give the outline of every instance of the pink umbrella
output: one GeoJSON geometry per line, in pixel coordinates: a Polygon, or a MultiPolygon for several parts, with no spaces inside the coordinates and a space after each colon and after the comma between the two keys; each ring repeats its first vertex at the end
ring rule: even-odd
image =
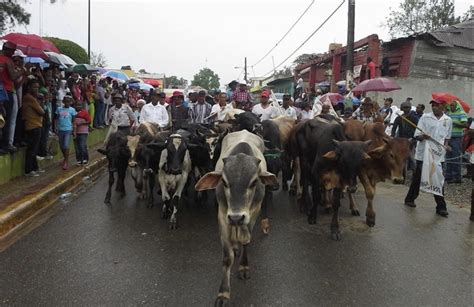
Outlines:
{"type": "Polygon", "coordinates": [[[387,78],[377,78],[373,79],[365,80],[352,89],[353,92],[388,92],[401,89],[401,87],[396,83],[392,80],[387,78]]]}
{"type": "Polygon", "coordinates": [[[37,35],[32,34],[14,33],[10,33],[0,38],[15,43],[19,47],[27,48],[38,49],[42,51],[50,51],[60,53],[57,47],[51,42],[37,35]]]}
{"type": "Polygon", "coordinates": [[[319,98],[322,103],[326,103],[329,102],[333,105],[337,105],[339,101],[343,101],[344,99],[344,98],[341,94],[337,93],[328,93],[323,95],[319,98]]]}

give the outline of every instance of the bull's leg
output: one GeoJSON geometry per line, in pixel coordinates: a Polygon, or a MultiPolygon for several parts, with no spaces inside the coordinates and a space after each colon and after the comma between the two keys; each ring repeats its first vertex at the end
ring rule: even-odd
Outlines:
{"type": "Polygon", "coordinates": [[[272,196],[273,194],[269,187],[265,186],[265,194],[261,209],[261,227],[262,231],[264,234],[268,234],[270,229],[270,225],[268,215],[268,207],[272,202],[272,196]]]}
{"type": "Polygon", "coordinates": [[[147,173],[148,181],[148,187],[149,185],[147,198],[148,200],[148,207],[151,208],[153,207],[154,203],[154,197],[153,192],[155,184],[155,174],[153,173],[149,173],[148,175],[147,173]]]}
{"type": "Polygon", "coordinates": [[[334,189],[333,200],[333,205],[332,203],[333,209],[333,215],[331,225],[331,233],[332,239],[337,241],[342,239],[341,238],[341,234],[339,229],[338,216],[338,212],[340,205],[341,188],[336,188],[334,189]]]}
{"type": "Polygon", "coordinates": [[[176,230],[177,228],[177,219],[178,207],[180,199],[179,197],[175,195],[172,200],[171,203],[171,209],[172,211],[169,223],[169,229],[172,230],[176,230]]]}
{"type": "Polygon", "coordinates": [[[219,291],[217,298],[215,302],[215,306],[223,306],[227,305],[230,299],[230,278],[231,268],[233,264],[235,258],[233,250],[229,247],[223,244],[223,278],[220,286],[219,291]]]}
{"type": "Polygon", "coordinates": [[[302,191],[301,195],[297,195],[297,200],[299,201],[300,207],[300,212],[304,212],[308,213],[308,209],[310,211],[313,206],[309,193],[309,187],[310,171],[308,170],[309,166],[305,163],[302,160],[301,166],[304,168],[300,169],[301,173],[301,179],[302,191]]]}
{"type": "Polygon", "coordinates": [[[320,205],[322,200],[321,193],[320,184],[319,180],[315,179],[312,185],[312,198],[313,198],[312,202],[312,206],[308,216],[308,223],[311,224],[316,224],[317,217],[317,213],[318,205],[320,205]]]}
{"type": "Polygon", "coordinates": [[[118,174],[118,178],[116,186],[116,191],[120,192],[120,196],[123,198],[126,194],[125,189],[125,182],[124,184],[126,173],[126,168],[121,169],[120,167],[117,172],[118,174]]]}
{"type": "Polygon", "coordinates": [[[150,174],[149,174],[144,170],[142,170],[142,184],[143,190],[142,188],[141,198],[144,199],[149,199],[149,178],[150,174]]]}
{"type": "Polygon", "coordinates": [[[247,248],[248,244],[244,244],[242,247],[242,255],[240,260],[239,271],[239,278],[243,280],[245,280],[250,279],[249,268],[248,259],[247,248]]]}
{"type": "Polygon", "coordinates": [[[350,205],[351,214],[354,216],[360,216],[360,215],[359,211],[355,202],[354,193],[352,193],[348,191],[345,192],[349,195],[348,196],[350,205]]]}
{"type": "Polygon", "coordinates": [[[104,203],[109,204],[110,204],[111,193],[112,187],[114,183],[114,172],[109,172],[109,176],[108,187],[106,195],[104,202],[104,203]]]}
{"type": "Polygon", "coordinates": [[[287,154],[285,153],[283,153],[282,160],[282,190],[284,191],[288,191],[288,182],[291,178],[291,161],[287,154]]]}
{"type": "Polygon", "coordinates": [[[134,182],[136,190],[137,193],[139,198],[141,198],[142,186],[141,176],[141,172],[137,166],[133,167],[131,167],[131,176],[134,182]]]}
{"type": "Polygon", "coordinates": [[[160,187],[162,194],[163,207],[162,208],[162,218],[166,220],[169,216],[169,206],[170,198],[166,185],[166,175],[160,170],[158,174],[158,179],[160,187]]]}
{"type": "Polygon", "coordinates": [[[301,173],[300,160],[301,159],[297,158],[293,160],[293,174],[294,174],[290,189],[290,195],[296,195],[298,200],[300,198],[302,193],[301,180],[301,173]]]}
{"type": "Polygon", "coordinates": [[[373,200],[375,193],[376,186],[371,184],[370,180],[365,176],[361,176],[361,183],[363,184],[367,200],[366,219],[366,224],[370,227],[376,226],[375,225],[375,219],[376,215],[374,210],[373,207],[373,200]]]}

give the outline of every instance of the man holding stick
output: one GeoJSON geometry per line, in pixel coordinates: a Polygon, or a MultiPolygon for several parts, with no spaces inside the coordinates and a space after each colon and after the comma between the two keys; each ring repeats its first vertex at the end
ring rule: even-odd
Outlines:
{"type": "MultiPolygon", "coordinates": [[[[445,101],[433,100],[429,102],[431,103],[433,113],[427,113],[422,116],[419,121],[414,136],[417,141],[416,154],[415,152],[416,168],[408,193],[405,199],[405,205],[412,207],[416,207],[415,200],[418,197],[419,193],[423,168],[432,168],[431,162],[424,159],[426,146],[432,146],[428,142],[435,144],[443,148],[441,156],[439,158],[442,163],[445,159],[445,151],[451,150],[447,144],[451,136],[452,126],[452,119],[443,113],[445,101]]],[[[441,188],[441,191],[433,192],[436,205],[436,214],[444,217],[448,217],[447,207],[444,198],[444,189],[441,188]]],[[[441,172],[441,167],[437,169],[441,172]]]]}

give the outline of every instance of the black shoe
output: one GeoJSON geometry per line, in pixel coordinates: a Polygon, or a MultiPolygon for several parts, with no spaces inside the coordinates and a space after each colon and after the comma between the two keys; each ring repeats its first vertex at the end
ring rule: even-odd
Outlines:
{"type": "Polygon", "coordinates": [[[14,153],[18,151],[17,147],[13,146],[14,145],[10,145],[6,148],[10,153],[14,153]]]}
{"type": "Polygon", "coordinates": [[[410,207],[415,208],[416,206],[416,204],[412,201],[405,201],[405,205],[410,207]]]}
{"type": "Polygon", "coordinates": [[[451,180],[446,180],[446,183],[449,184],[460,184],[462,183],[462,179],[453,179],[451,180]]]}
{"type": "Polygon", "coordinates": [[[4,149],[0,148],[0,155],[5,155],[9,153],[10,152],[4,149]]]}
{"type": "Polygon", "coordinates": [[[441,216],[444,217],[448,217],[449,213],[448,214],[447,210],[443,210],[445,209],[441,210],[436,210],[436,214],[441,216]]]}

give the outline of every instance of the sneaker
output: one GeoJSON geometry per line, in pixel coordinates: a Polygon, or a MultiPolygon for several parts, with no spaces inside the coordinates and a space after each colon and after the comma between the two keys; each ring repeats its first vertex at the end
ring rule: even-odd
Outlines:
{"type": "Polygon", "coordinates": [[[83,160],[82,163],[84,165],[88,165],[89,163],[89,161],[87,160],[83,160]]]}
{"type": "Polygon", "coordinates": [[[41,156],[36,156],[37,160],[40,161],[44,160],[46,158],[41,156]]]}
{"type": "Polygon", "coordinates": [[[44,159],[49,160],[51,160],[55,157],[51,155],[46,155],[48,156],[44,157],[44,159]]]}
{"type": "Polygon", "coordinates": [[[76,166],[81,166],[83,163],[84,162],[78,161],[76,162],[76,166]]]}
{"type": "Polygon", "coordinates": [[[17,152],[18,150],[15,146],[11,145],[9,145],[6,149],[8,152],[13,153],[17,152]]]}
{"type": "Polygon", "coordinates": [[[39,174],[33,171],[30,172],[25,174],[25,177],[39,177],[39,174]]]}
{"type": "Polygon", "coordinates": [[[415,208],[416,206],[416,204],[412,201],[405,201],[405,205],[411,207],[415,208]]]}
{"type": "Polygon", "coordinates": [[[39,169],[34,172],[38,173],[45,173],[45,169],[39,169]]]}

